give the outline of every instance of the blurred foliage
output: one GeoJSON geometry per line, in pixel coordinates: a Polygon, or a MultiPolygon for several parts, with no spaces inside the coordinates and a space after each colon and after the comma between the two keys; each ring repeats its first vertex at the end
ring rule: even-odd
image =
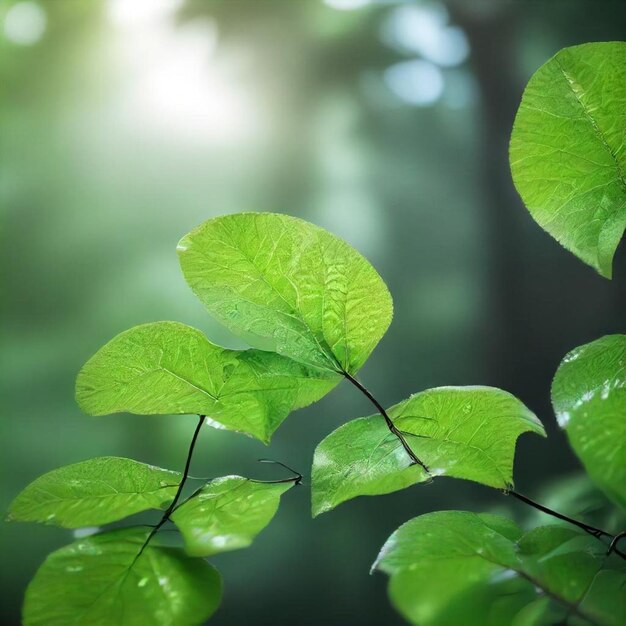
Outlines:
{"type": "MultiPolygon", "coordinates": [[[[398,62],[422,56],[397,49],[380,39],[390,14],[405,5],[419,7],[421,2],[361,2],[362,8],[339,10],[316,0],[188,0],[173,13],[120,17],[119,1],[34,0],[44,13],[46,29],[32,45],[19,45],[7,35],[7,20],[16,0],[0,2],[0,206],[3,208],[3,398],[4,399],[5,451],[2,489],[5,504],[35,476],[61,465],[99,455],[120,455],[180,470],[194,417],[85,417],[73,403],[74,378],[80,366],[104,341],[133,324],[171,318],[201,328],[211,340],[230,347],[242,345],[210,320],[181,279],[174,247],[181,235],[212,215],[244,210],[271,210],[303,217],[345,238],[372,260],[395,295],[395,319],[362,376],[386,407],[420,389],[443,384],[488,384],[512,391],[545,421],[549,441],[523,437],[518,448],[518,489],[535,494],[547,477],[564,475],[578,466],[551,416],[548,382],[568,349],[621,328],[625,301],[626,254],[618,249],[612,284],[602,280],[541,232],[524,211],[509,179],[507,141],[525,81],[540,64],[562,47],[587,41],[619,40],[626,31],[626,5],[619,1],[509,2],[500,0],[436,4],[469,39],[469,59],[455,67],[439,68],[446,87],[432,106],[413,106],[394,95],[383,72],[398,62]],[[446,88],[465,83],[463,106],[451,106],[446,88]]],[[[402,623],[385,600],[383,578],[365,573],[379,545],[394,527],[419,513],[446,508],[481,509],[510,502],[478,486],[444,481],[384,497],[384,503],[362,498],[312,522],[309,511],[309,489],[293,489],[278,516],[252,549],[215,560],[226,581],[224,605],[216,615],[214,624],[244,624],[255,607],[255,623],[402,623]]],[[[259,456],[278,458],[307,475],[314,447],[329,431],[370,408],[354,391],[342,385],[321,403],[286,420],[270,447],[225,431],[203,432],[193,472],[200,476],[236,473],[270,478],[271,468],[256,465],[259,456]]],[[[23,590],[45,553],[67,542],[67,531],[4,525],[3,624],[17,624],[23,590]]]]}

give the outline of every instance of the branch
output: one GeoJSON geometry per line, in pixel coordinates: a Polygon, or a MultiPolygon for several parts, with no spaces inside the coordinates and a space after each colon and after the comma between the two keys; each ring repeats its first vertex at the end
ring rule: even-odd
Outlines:
{"type": "MultiPolygon", "coordinates": [[[[626,554],[617,548],[618,541],[626,536],[625,532],[615,535],[560,513],[532,500],[526,496],[512,490],[503,493],[513,496],[528,505],[556,518],[576,526],[600,540],[605,536],[611,540],[608,553],[614,552],[624,559],[626,559],[626,554]]],[[[375,398],[368,389],[348,373],[344,371],[343,375],[369,399],[386,421],[387,426],[392,433],[399,439],[404,449],[411,459],[413,464],[418,464],[431,476],[429,469],[414,453],[403,435],[395,426],[383,407],[375,398]]]]}
{"type": "Polygon", "coordinates": [[[181,495],[188,476],[194,449],[202,426],[206,418],[206,415],[200,415],[199,420],[191,440],[184,469],[183,474],[176,493],[172,501],[166,510],[158,523],[154,526],[136,557],[134,561],[139,558],[154,536],[169,519],[169,517],[175,508],[178,501],[181,495]]]}
{"type": "Polygon", "coordinates": [[[344,370],[343,375],[349,381],[366,396],[375,407],[385,420],[387,426],[390,432],[397,437],[406,452],[410,458],[412,463],[421,466],[430,477],[432,476],[426,464],[417,457],[410,447],[403,434],[397,428],[385,410],[366,387],[344,370]]]}
{"type": "Polygon", "coordinates": [[[565,515],[536,502],[524,495],[512,490],[510,490],[503,493],[512,496],[544,513],[576,526],[600,540],[604,537],[610,538],[611,542],[608,553],[614,552],[626,560],[626,554],[621,551],[616,547],[621,537],[625,536],[625,532],[614,535],[608,532],[585,523],[565,515]]]}

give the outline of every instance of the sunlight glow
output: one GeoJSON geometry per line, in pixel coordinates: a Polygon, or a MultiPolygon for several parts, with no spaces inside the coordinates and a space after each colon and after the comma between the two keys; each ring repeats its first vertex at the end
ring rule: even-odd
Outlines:
{"type": "Polygon", "coordinates": [[[38,42],[42,37],[46,29],[46,14],[40,5],[33,1],[27,0],[15,4],[8,9],[4,19],[4,33],[7,39],[13,43],[20,45],[32,45],[38,42]]]}
{"type": "Polygon", "coordinates": [[[123,26],[131,26],[161,19],[166,16],[171,15],[182,5],[182,0],[109,0],[108,5],[108,13],[112,21],[117,24],[123,26]]]}
{"type": "Polygon", "coordinates": [[[240,141],[248,137],[254,128],[256,118],[251,99],[236,78],[238,69],[217,56],[218,32],[215,22],[209,19],[199,19],[183,25],[174,25],[172,18],[181,0],[108,0],[110,18],[119,31],[116,47],[121,56],[120,61],[129,76],[127,91],[128,112],[139,128],[148,130],[152,135],[162,135],[189,143],[209,144],[240,141]]]}

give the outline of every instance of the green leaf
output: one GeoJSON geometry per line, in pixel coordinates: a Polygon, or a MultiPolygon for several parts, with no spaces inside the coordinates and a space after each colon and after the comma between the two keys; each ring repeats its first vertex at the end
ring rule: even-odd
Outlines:
{"type": "Polygon", "coordinates": [[[313,516],[329,511],[341,503],[358,496],[370,496],[390,493],[430,479],[420,465],[411,465],[411,460],[395,435],[389,431],[381,415],[355,419],[339,427],[319,443],[314,454],[311,480],[312,484],[312,510],[313,516]]]}
{"type": "Polygon", "coordinates": [[[564,607],[556,606],[548,596],[542,596],[527,604],[515,615],[511,621],[511,626],[553,626],[556,624],[564,624],[568,616],[568,614],[564,607]]]}
{"type": "MultiPolygon", "coordinates": [[[[401,431],[416,456],[428,466],[433,476],[447,476],[471,480],[497,488],[509,488],[513,482],[512,474],[516,440],[520,434],[530,431],[545,436],[544,430],[536,416],[511,394],[498,389],[487,387],[441,387],[419,393],[389,409],[388,413],[397,428],[401,431]]],[[[330,510],[342,502],[357,496],[389,493],[428,479],[426,473],[418,466],[412,465],[399,440],[388,430],[382,417],[377,415],[348,422],[329,435],[318,445],[314,457],[312,475],[312,498],[314,515],[330,510]]]]}
{"type": "Polygon", "coordinates": [[[76,397],[81,408],[88,414],[101,415],[118,412],[146,414],[205,414],[222,427],[251,435],[267,443],[275,430],[291,411],[320,399],[342,379],[338,375],[311,368],[276,354],[255,350],[235,351],[214,345],[198,330],[176,322],[157,322],[134,327],[117,336],[104,346],[84,365],[77,378],[76,397]]]}
{"type": "MultiPolygon", "coordinates": [[[[525,535],[511,521],[498,516],[455,511],[446,511],[423,515],[409,521],[393,533],[381,550],[373,567],[391,575],[389,591],[393,604],[411,622],[423,626],[459,623],[496,625],[508,623],[541,624],[545,613],[554,614],[549,606],[535,606],[522,612],[525,606],[533,604],[539,598],[535,589],[555,600],[567,613],[596,624],[616,625],[620,623],[613,617],[606,619],[592,606],[582,606],[600,571],[606,564],[606,547],[596,539],[572,529],[559,526],[537,528],[525,535]],[[495,602],[500,607],[497,616],[492,612],[495,602]]],[[[626,584],[626,576],[622,575],[622,584],[626,584]]]]}
{"type": "Polygon", "coordinates": [[[498,626],[509,625],[521,609],[536,599],[536,594],[528,582],[517,577],[509,579],[506,574],[496,572],[490,581],[487,567],[483,573],[479,567],[474,567],[472,563],[466,568],[467,561],[452,561],[435,564],[432,568],[434,583],[422,572],[404,570],[393,576],[390,581],[388,591],[392,604],[409,622],[423,626],[498,626]],[[445,595],[441,593],[449,581],[452,586],[445,595]],[[464,581],[464,571],[468,578],[464,581]]]}
{"type": "Polygon", "coordinates": [[[559,425],[565,429],[570,443],[594,482],[616,502],[626,509],[626,406],[626,335],[609,335],[575,349],[564,358],[557,371],[552,386],[552,401],[559,425]]]}
{"type": "Polygon", "coordinates": [[[593,579],[601,567],[603,558],[606,553],[606,547],[595,538],[568,527],[554,526],[537,527],[524,535],[518,543],[520,563],[519,569],[534,583],[552,595],[561,599],[566,603],[575,605],[583,598],[593,579]]]}
{"type": "Polygon", "coordinates": [[[527,85],[514,124],[510,146],[511,169],[515,185],[529,211],[537,223],[569,250],[604,276],[610,278],[612,258],[626,226],[626,42],[607,42],[586,44],[563,49],[536,72],[527,85]]]}
{"type": "Polygon", "coordinates": [[[228,476],[213,480],[175,510],[171,517],[183,535],[187,554],[194,556],[208,556],[249,546],[256,535],[268,525],[278,509],[281,495],[292,487],[294,483],[268,483],[258,482],[238,476],[228,476]]]}
{"type": "Polygon", "coordinates": [[[256,347],[277,352],[306,364],[330,371],[355,373],[366,360],[389,326],[392,316],[392,301],[385,284],[369,262],[343,240],[312,224],[289,216],[269,213],[242,213],[215,218],[204,223],[180,240],[178,248],[182,270],[189,285],[212,315],[232,331],[256,347]]]}
{"type": "Polygon", "coordinates": [[[75,528],[106,524],[147,509],[165,509],[172,500],[177,490],[181,477],[179,473],[144,464],[130,459],[115,457],[100,457],[62,467],[42,475],[24,489],[12,502],[7,517],[7,521],[20,521],[41,522],[68,528],[75,528]]]}
{"type": "Polygon", "coordinates": [[[490,515],[480,515],[458,511],[447,511],[423,515],[408,522],[393,533],[380,552],[374,567],[392,576],[389,587],[390,599],[398,611],[410,622],[424,626],[447,626],[454,623],[480,626],[490,624],[497,626],[510,622],[506,619],[496,623],[488,610],[504,600],[512,600],[511,605],[505,608],[505,615],[512,616],[527,602],[535,598],[531,584],[513,578],[511,574],[517,563],[514,539],[521,535],[521,531],[511,522],[501,517],[490,515]]]}
{"type": "Polygon", "coordinates": [[[23,614],[24,626],[144,626],[148,624],[158,624],[164,626],[189,626],[201,624],[213,614],[219,605],[221,594],[221,581],[218,572],[204,560],[187,557],[181,549],[160,547],[151,542],[142,554],[138,555],[148,533],[137,529],[123,529],[81,539],[49,555],[27,588],[23,614]]]}
{"type": "Polygon", "coordinates": [[[623,567],[619,569],[607,569],[599,571],[593,580],[587,592],[580,603],[580,609],[586,613],[595,616],[601,624],[613,624],[622,625],[626,623],[626,572],[623,567]]]}

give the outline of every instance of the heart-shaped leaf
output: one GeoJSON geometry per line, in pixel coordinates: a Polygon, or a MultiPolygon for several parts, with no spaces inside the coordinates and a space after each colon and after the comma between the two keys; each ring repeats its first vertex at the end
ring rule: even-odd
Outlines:
{"type": "Polygon", "coordinates": [[[71,528],[103,525],[147,509],[165,509],[174,497],[181,478],[179,473],[144,464],[127,458],[111,457],[99,457],[59,468],[42,475],[24,489],[12,502],[7,517],[8,521],[21,521],[40,522],[71,528]]]}
{"type": "Polygon", "coordinates": [[[312,224],[289,216],[269,213],[242,213],[215,218],[205,222],[182,239],[178,248],[182,270],[189,285],[213,316],[235,333],[256,347],[277,352],[303,363],[329,371],[354,373],[366,360],[389,326],[392,315],[392,300],[383,281],[369,262],[343,240],[312,224]]]}
{"type": "MultiPolygon", "coordinates": [[[[441,387],[419,393],[389,409],[388,413],[394,424],[402,433],[415,455],[426,464],[433,476],[447,476],[471,480],[493,487],[507,489],[513,484],[512,474],[516,440],[523,432],[533,432],[545,436],[544,429],[536,416],[511,394],[492,387],[441,387]]],[[[378,415],[350,421],[326,437],[316,448],[312,473],[312,495],[314,515],[330,510],[342,502],[360,495],[376,495],[392,492],[429,478],[422,468],[411,463],[398,438],[388,430],[382,417],[378,415]]]]}
{"type": "Polygon", "coordinates": [[[552,402],[559,425],[565,429],[570,443],[591,477],[600,488],[617,503],[626,509],[626,335],[609,335],[579,347],[569,353],[560,364],[552,385],[552,402]]]}
{"type": "Polygon", "coordinates": [[[533,218],[565,247],[604,276],[610,278],[612,258],[626,226],[626,42],[605,42],[585,44],[563,49],[536,72],[527,85],[514,124],[510,146],[511,169],[515,185],[533,218]]]}
{"type": "Polygon", "coordinates": [[[281,495],[293,486],[294,482],[276,483],[267,483],[255,481],[238,476],[228,476],[213,480],[175,510],[171,517],[183,535],[186,551],[191,556],[208,556],[249,546],[256,535],[268,525],[278,509],[281,495]]]}
{"type": "Polygon", "coordinates": [[[145,626],[149,624],[160,624],[174,626],[192,626],[201,624],[213,614],[219,605],[221,596],[221,581],[218,572],[204,560],[187,557],[182,550],[157,546],[152,542],[139,554],[148,532],[136,529],[122,529],[82,539],[49,555],[27,588],[23,614],[25,626],[110,626],[117,624],[127,626],[145,626]]]}
{"type": "Polygon", "coordinates": [[[134,327],[117,336],[99,350],[82,368],[77,378],[76,397],[81,408],[88,414],[101,415],[123,411],[142,414],[193,414],[206,415],[225,428],[249,434],[267,443],[275,430],[291,411],[320,399],[342,379],[338,375],[307,366],[276,354],[255,350],[230,350],[214,345],[198,330],[177,322],[157,322],[134,327]]]}

